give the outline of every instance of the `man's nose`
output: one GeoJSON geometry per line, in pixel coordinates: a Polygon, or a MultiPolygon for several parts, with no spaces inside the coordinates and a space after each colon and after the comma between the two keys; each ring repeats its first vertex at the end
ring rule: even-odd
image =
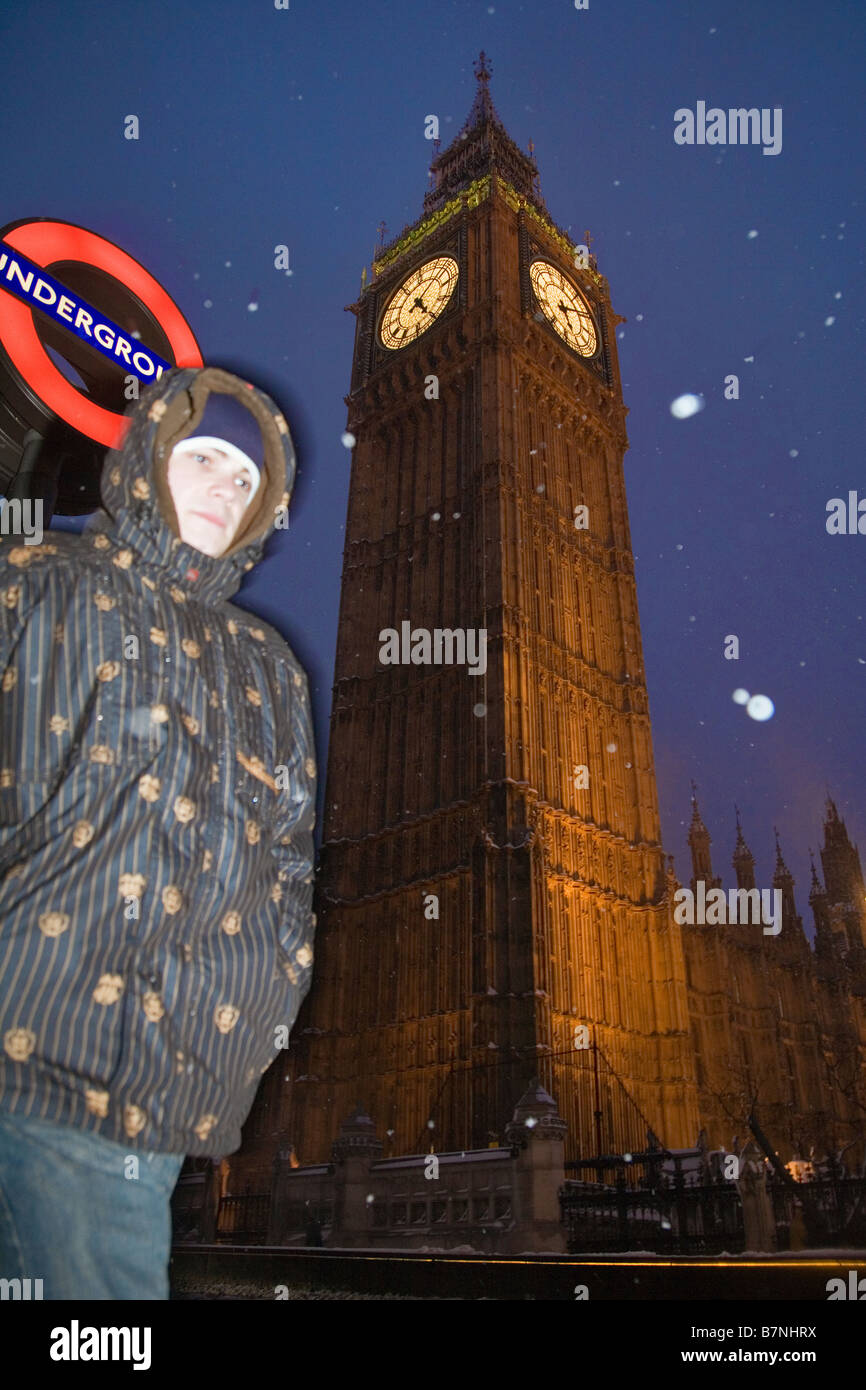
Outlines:
{"type": "Polygon", "coordinates": [[[231,478],[216,478],[211,481],[210,488],[210,492],[214,495],[223,498],[231,499],[238,490],[231,478]]]}

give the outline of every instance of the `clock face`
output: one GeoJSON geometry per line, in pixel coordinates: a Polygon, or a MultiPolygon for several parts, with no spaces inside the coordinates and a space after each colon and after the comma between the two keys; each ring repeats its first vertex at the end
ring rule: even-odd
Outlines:
{"type": "Polygon", "coordinates": [[[598,336],[590,308],[582,294],[554,265],[542,260],[536,260],[530,266],[529,272],[532,286],[540,307],[548,321],[569,347],[582,356],[593,357],[598,349],[598,336]]]}
{"type": "Polygon", "coordinates": [[[410,274],[392,296],[384,312],[380,327],[381,342],[387,348],[395,350],[406,346],[427,330],[444,310],[456,287],[458,276],[458,264],[452,257],[442,256],[426,262],[410,274]]]}

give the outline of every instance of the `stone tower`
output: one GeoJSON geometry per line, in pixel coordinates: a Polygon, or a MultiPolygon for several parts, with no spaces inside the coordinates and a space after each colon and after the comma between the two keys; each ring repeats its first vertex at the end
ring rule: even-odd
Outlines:
{"type": "Polygon", "coordinates": [[[462,131],[433,161],[421,218],[379,252],[358,300],[347,429],[354,438],[330,735],[314,978],[288,1054],[272,1085],[289,1088],[279,1112],[302,1163],[326,1160],[342,1119],[361,1104],[385,1142],[385,1154],[478,1147],[500,1137],[533,1076],[555,1099],[568,1128],[567,1155],[645,1148],[648,1126],[671,1148],[695,1142],[699,1120],[680,931],[672,922],[662,846],[623,469],[627,438],[609,288],[592,255],[554,224],[541,197],[537,166],[509,137],[494,108],[483,54],[474,103],[462,131]]]}

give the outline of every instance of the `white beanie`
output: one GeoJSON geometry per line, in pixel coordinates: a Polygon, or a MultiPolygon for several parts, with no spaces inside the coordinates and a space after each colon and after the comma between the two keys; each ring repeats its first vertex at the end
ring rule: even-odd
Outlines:
{"type": "Polygon", "coordinates": [[[237,464],[245,467],[250,471],[252,484],[249,501],[253,499],[259,487],[261,480],[261,472],[256,463],[241,449],[229,441],[215,436],[195,436],[179,441],[175,448],[179,450],[186,450],[194,447],[217,449],[237,464]]]}

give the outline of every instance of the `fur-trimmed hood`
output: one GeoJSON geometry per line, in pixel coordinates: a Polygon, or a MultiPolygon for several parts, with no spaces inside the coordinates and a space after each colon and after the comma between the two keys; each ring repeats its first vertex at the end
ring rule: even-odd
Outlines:
{"type": "Polygon", "coordinates": [[[136,565],[141,565],[157,583],[180,582],[201,601],[225,600],[236,592],[245,573],[261,560],[267,538],[277,522],[280,510],[288,507],[294,484],[296,465],[295,452],[286,421],[274,402],[261,390],[218,367],[172,369],[145,390],[130,412],[130,425],[122,446],[106,454],[101,483],[103,509],[89,521],[85,535],[101,532],[133,553],[136,565]],[[218,558],[210,557],[178,539],[176,514],[167,481],[167,464],[175,445],[194,434],[212,392],[232,395],[250,410],[261,430],[264,446],[262,483],[227,552],[218,558]]]}

